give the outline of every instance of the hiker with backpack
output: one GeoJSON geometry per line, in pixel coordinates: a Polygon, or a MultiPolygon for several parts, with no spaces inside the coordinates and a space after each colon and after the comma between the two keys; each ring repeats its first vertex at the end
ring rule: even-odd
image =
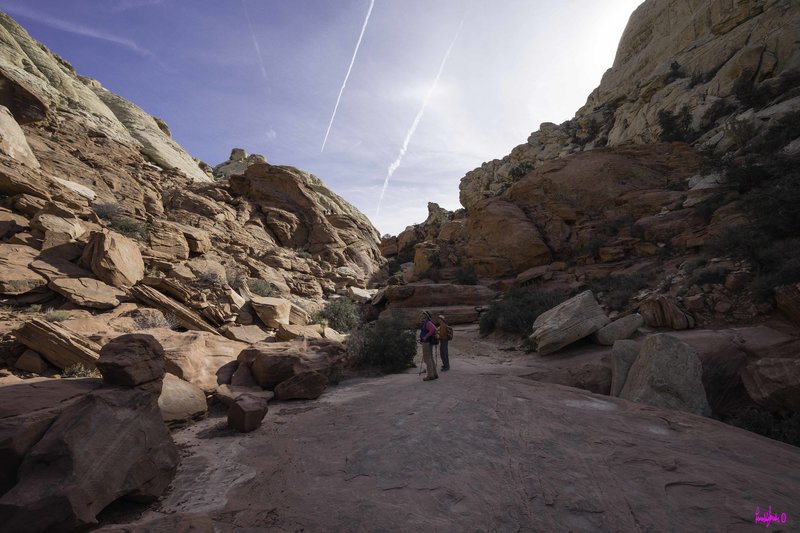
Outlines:
{"type": "Polygon", "coordinates": [[[426,377],[422,380],[427,381],[438,379],[438,373],[433,358],[433,345],[438,343],[437,329],[432,320],[431,312],[427,311],[423,311],[421,315],[420,342],[422,344],[423,360],[426,366],[426,377]]]}
{"type": "Polygon", "coordinates": [[[437,328],[440,346],[439,352],[441,357],[442,363],[441,371],[447,371],[450,369],[449,360],[448,343],[453,337],[453,328],[447,324],[444,315],[438,315],[439,325],[437,328]]]}

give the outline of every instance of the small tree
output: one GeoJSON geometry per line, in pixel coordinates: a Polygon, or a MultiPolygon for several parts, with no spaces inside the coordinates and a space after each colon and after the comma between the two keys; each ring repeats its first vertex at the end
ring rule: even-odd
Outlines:
{"type": "Polygon", "coordinates": [[[324,321],[332,328],[341,332],[347,332],[352,330],[360,324],[361,320],[361,316],[358,307],[350,300],[346,298],[336,298],[327,302],[325,306],[315,317],[318,321],[324,321]]]}
{"type": "Polygon", "coordinates": [[[405,328],[402,322],[395,320],[380,320],[374,323],[366,325],[352,333],[348,342],[348,352],[350,357],[351,365],[357,368],[372,367],[377,367],[386,372],[400,372],[413,365],[413,361],[416,353],[416,337],[414,332],[405,328]]]}

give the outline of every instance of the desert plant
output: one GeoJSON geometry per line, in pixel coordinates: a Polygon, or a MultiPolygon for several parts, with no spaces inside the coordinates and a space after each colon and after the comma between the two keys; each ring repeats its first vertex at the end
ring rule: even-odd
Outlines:
{"type": "Polygon", "coordinates": [[[149,232],[145,223],[127,216],[116,216],[111,219],[108,226],[115,231],[128,237],[144,241],[149,240],[149,232]]]}
{"type": "Polygon", "coordinates": [[[332,328],[340,332],[347,332],[352,330],[358,326],[361,322],[361,316],[358,307],[350,300],[346,298],[336,298],[326,302],[325,307],[314,316],[315,320],[326,323],[332,328]]]}
{"type": "Polygon", "coordinates": [[[688,106],[684,106],[677,114],[666,110],[660,110],[658,113],[658,120],[661,128],[660,141],[667,142],[679,141],[688,143],[694,141],[698,137],[698,133],[691,128],[692,118],[691,113],[688,106]]]}
{"type": "Polygon", "coordinates": [[[412,366],[417,348],[416,332],[405,328],[400,321],[384,319],[371,324],[365,325],[353,332],[348,341],[347,347],[351,365],[357,368],[377,367],[386,372],[400,372],[412,366]]]}
{"type": "Polygon", "coordinates": [[[509,172],[509,177],[513,181],[518,181],[524,177],[529,173],[535,169],[534,163],[529,161],[524,161],[513,167],[509,172]]]}
{"type": "Polygon", "coordinates": [[[601,301],[603,301],[609,309],[620,311],[625,309],[636,292],[648,286],[653,277],[652,273],[636,273],[632,274],[619,274],[593,280],[588,285],[595,294],[602,294],[601,301]]]}
{"type": "Polygon", "coordinates": [[[113,202],[101,202],[92,205],[92,209],[99,218],[106,220],[110,220],[120,215],[120,208],[118,204],[113,202]]]}
{"type": "Polygon", "coordinates": [[[226,281],[231,288],[237,289],[241,287],[246,283],[248,283],[247,271],[242,267],[238,265],[226,265],[225,272],[226,281]]]}
{"type": "Polygon", "coordinates": [[[221,276],[216,271],[210,270],[202,272],[197,276],[198,281],[202,283],[214,285],[221,284],[222,280],[221,276]]]}
{"type": "Polygon", "coordinates": [[[537,287],[517,287],[508,292],[502,300],[492,304],[489,309],[481,314],[479,326],[481,335],[487,335],[496,330],[522,335],[526,335],[530,333],[533,323],[540,314],[563,302],[572,296],[575,292],[565,289],[544,290],[537,287]]]}
{"type": "Polygon", "coordinates": [[[62,322],[69,319],[71,315],[69,311],[61,310],[55,310],[51,309],[45,312],[44,319],[54,323],[58,322],[62,322]]]}
{"type": "Polygon", "coordinates": [[[37,313],[41,312],[42,306],[41,304],[31,304],[23,311],[26,313],[37,313]]]}
{"type": "Polygon", "coordinates": [[[297,256],[301,258],[306,258],[307,259],[312,257],[312,254],[306,250],[305,250],[298,248],[294,250],[294,251],[296,255],[297,256]]]}
{"type": "Polygon", "coordinates": [[[96,368],[90,368],[80,363],[76,363],[63,369],[60,375],[64,378],[101,378],[102,376],[96,368]]]}
{"type": "Polygon", "coordinates": [[[271,284],[267,281],[262,279],[254,278],[247,280],[247,285],[250,291],[257,296],[268,297],[275,297],[280,295],[278,290],[271,284]]]}
{"type": "Polygon", "coordinates": [[[160,328],[174,330],[178,329],[180,325],[173,314],[153,313],[148,314],[142,314],[134,318],[134,321],[138,329],[151,329],[160,328]]]}

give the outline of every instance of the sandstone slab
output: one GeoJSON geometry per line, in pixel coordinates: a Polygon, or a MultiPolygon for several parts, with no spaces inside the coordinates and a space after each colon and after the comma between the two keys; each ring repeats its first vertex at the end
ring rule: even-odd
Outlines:
{"type": "Polygon", "coordinates": [[[593,333],[609,323],[608,318],[591,291],[586,291],[541,314],[533,323],[533,331],[530,337],[540,354],[548,354],[556,351],[593,333]]]}
{"type": "Polygon", "coordinates": [[[742,379],[750,397],[759,404],[772,409],[783,409],[795,412],[800,412],[800,358],[766,358],[756,360],[749,363],[742,374],[742,379]]]}
{"type": "Polygon", "coordinates": [[[282,298],[264,297],[254,296],[251,300],[251,304],[257,315],[267,327],[278,329],[282,324],[287,325],[290,323],[290,317],[292,306],[291,302],[282,298]]]}
{"type": "Polygon", "coordinates": [[[82,260],[84,264],[88,265],[97,277],[108,284],[118,287],[129,287],[134,285],[144,277],[144,263],[138,247],[132,240],[114,232],[104,232],[94,231],[91,235],[83,253],[82,260]]]}
{"type": "Polygon", "coordinates": [[[616,341],[630,338],[644,323],[640,313],[634,313],[611,322],[591,335],[592,340],[600,345],[613,346],[616,341]]]}
{"type": "Polygon", "coordinates": [[[124,292],[101,281],[91,278],[59,278],[49,282],[48,287],[52,290],[60,294],[76,305],[98,309],[110,309],[120,305],[120,298],[126,296],[124,292]]]}
{"type": "Polygon", "coordinates": [[[31,319],[13,333],[18,341],[38,353],[57,368],[63,369],[76,364],[81,364],[89,368],[94,368],[100,352],[100,346],[85,337],[55,324],[37,319],[31,319]]]}
{"type": "Polygon", "coordinates": [[[639,354],[629,369],[627,380],[619,394],[620,398],[666,408],[681,410],[710,417],[711,411],[702,382],[702,365],[696,353],[689,345],[674,337],[664,334],[657,334],[646,338],[642,343],[639,354]]]}
{"type": "Polygon", "coordinates": [[[30,264],[34,261],[39,252],[29,246],[14,244],[4,244],[0,245],[0,294],[12,296],[23,294],[46,285],[46,279],[29,268],[30,264]]]}
{"type": "Polygon", "coordinates": [[[181,424],[204,416],[207,412],[207,404],[205,392],[197,386],[183,380],[172,374],[165,374],[158,401],[158,405],[164,422],[170,425],[181,424]]]}

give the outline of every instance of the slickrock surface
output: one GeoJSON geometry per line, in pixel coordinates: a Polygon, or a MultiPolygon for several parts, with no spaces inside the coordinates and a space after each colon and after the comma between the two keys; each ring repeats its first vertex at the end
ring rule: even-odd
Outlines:
{"type": "Polygon", "coordinates": [[[753,531],[755,507],[787,513],[789,530],[800,515],[800,450],[708,419],[517,377],[553,360],[500,350],[461,327],[451,349],[451,370],[432,382],[423,383],[416,370],[380,379],[346,381],[313,402],[274,403],[259,430],[242,435],[227,429],[221,413],[175,435],[186,452],[170,492],[135,525],[109,526],[100,531],[174,531],[176,512],[181,522],[226,531],[520,531],[679,531],[694,530],[753,531]]]}

